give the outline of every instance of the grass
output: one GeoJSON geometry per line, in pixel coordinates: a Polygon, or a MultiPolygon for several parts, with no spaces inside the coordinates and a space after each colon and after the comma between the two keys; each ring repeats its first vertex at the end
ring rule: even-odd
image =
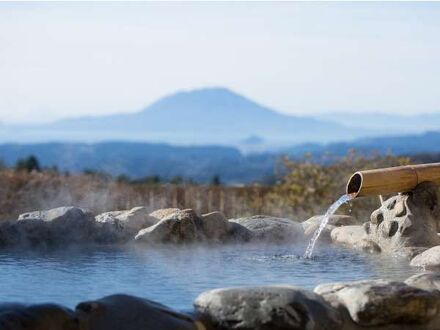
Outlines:
{"type": "MultiPolygon", "coordinates": [[[[150,182],[144,183],[128,182],[91,172],[87,174],[69,175],[50,170],[39,172],[18,171],[10,169],[0,170],[0,220],[16,219],[19,214],[32,210],[45,209],[66,205],[72,205],[88,208],[97,213],[114,210],[129,209],[136,206],[144,206],[151,210],[168,207],[191,208],[200,214],[220,210],[229,218],[259,214],[291,218],[297,220],[303,220],[315,214],[320,214],[345,191],[345,185],[351,174],[357,170],[409,164],[411,159],[405,157],[385,156],[365,157],[352,153],[343,158],[327,160],[327,165],[318,164],[308,157],[301,161],[283,160],[279,173],[279,181],[272,186],[254,185],[236,187],[217,185],[199,185],[188,183],[173,184],[169,183],[165,184],[150,182]]],[[[351,214],[357,217],[367,219],[372,211],[379,206],[377,198],[353,200],[352,205],[341,208],[340,213],[351,214]]]]}

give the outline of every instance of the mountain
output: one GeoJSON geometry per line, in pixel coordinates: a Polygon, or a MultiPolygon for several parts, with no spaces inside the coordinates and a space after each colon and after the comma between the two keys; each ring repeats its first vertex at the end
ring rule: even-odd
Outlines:
{"type": "Polygon", "coordinates": [[[113,140],[163,142],[182,145],[196,144],[201,145],[209,144],[232,145],[239,145],[242,141],[250,136],[258,136],[272,146],[281,145],[287,146],[303,142],[324,142],[350,139],[366,134],[357,130],[352,130],[336,123],[305,117],[285,115],[257,103],[226,88],[208,88],[181,92],[162,98],[138,113],[68,119],[45,125],[26,127],[0,128],[0,141],[23,142],[28,141],[73,141],[92,142],[113,140]],[[14,138],[8,140],[8,134],[14,138]]]}
{"type": "Polygon", "coordinates": [[[260,181],[274,174],[273,165],[277,156],[273,155],[254,155],[244,156],[236,149],[231,147],[211,146],[178,147],[165,144],[157,144],[130,142],[106,142],[93,144],[75,143],[6,144],[0,145],[0,159],[10,166],[14,165],[17,160],[33,155],[38,158],[42,166],[47,167],[57,166],[59,170],[77,173],[87,169],[97,171],[101,171],[115,176],[120,175],[127,175],[133,178],[139,178],[147,176],[159,176],[164,179],[169,180],[177,176],[203,183],[210,182],[214,176],[219,176],[221,181],[225,183],[242,183],[260,181]]]}
{"type": "Polygon", "coordinates": [[[334,156],[344,156],[353,148],[363,154],[370,155],[374,152],[385,154],[390,152],[396,155],[408,155],[422,162],[435,162],[440,161],[440,132],[429,132],[424,134],[414,135],[359,139],[349,143],[312,144],[308,143],[289,148],[277,153],[242,154],[238,149],[232,147],[212,146],[194,146],[190,147],[134,142],[110,142],[90,144],[78,143],[0,144],[0,159],[6,162],[8,166],[13,166],[18,159],[34,155],[39,159],[43,166],[48,167],[55,165],[62,171],[79,172],[88,169],[105,172],[115,176],[123,174],[135,178],[157,175],[168,180],[178,176],[184,177],[202,183],[210,182],[214,176],[219,176],[222,183],[273,182],[276,164],[279,162],[281,155],[288,155],[293,158],[302,158],[306,153],[310,153],[318,160],[325,160],[328,153],[334,156]]]}
{"type": "Polygon", "coordinates": [[[387,136],[371,138],[363,138],[348,142],[341,142],[326,144],[304,144],[285,149],[284,153],[295,156],[301,156],[306,153],[310,153],[316,156],[320,156],[326,153],[337,156],[343,156],[347,154],[350,149],[354,149],[361,153],[369,155],[373,153],[385,154],[390,153],[397,155],[406,155],[433,154],[440,153],[440,131],[433,131],[421,134],[403,135],[387,136]]]}
{"type": "Polygon", "coordinates": [[[362,130],[384,132],[387,134],[420,133],[428,131],[432,131],[440,129],[440,114],[436,113],[430,113],[415,115],[404,115],[380,113],[369,112],[367,113],[353,113],[335,112],[333,113],[329,113],[317,115],[316,118],[329,122],[337,123],[345,126],[362,130]]]}

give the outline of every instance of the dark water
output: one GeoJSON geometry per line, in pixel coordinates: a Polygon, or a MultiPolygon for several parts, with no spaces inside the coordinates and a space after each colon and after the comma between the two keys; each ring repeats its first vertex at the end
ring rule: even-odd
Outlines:
{"type": "Polygon", "coordinates": [[[116,248],[112,247],[102,248],[91,247],[72,249],[65,251],[34,251],[30,252],[4,251],[0,253],[0,289],[2,301],[15,301],[31,303],[42,302],[54,302],[73,307],[80,301],[99,298],[108,294],[127,293],[155,300],[181,310],[189,310],[195,297],[203,291],[215,288],[234,286],[249,286],[273,284],[290,284],[312,289],[318,284],[327,282],[379,278],[402,280],[414,274],[415,270],[409,267],[406,260],[375,255],[361,254],[345,249],[325,245],[317,246],[312,259],[303,259],[304,245],[289,246],[253,245],[223,246],[197,248],[183,247],[154,249],[143,246],[116,248]]]}

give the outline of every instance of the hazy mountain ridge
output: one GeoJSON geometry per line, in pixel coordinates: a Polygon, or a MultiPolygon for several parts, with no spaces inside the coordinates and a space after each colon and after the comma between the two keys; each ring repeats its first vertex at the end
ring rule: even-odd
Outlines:
{"type": "Polygon", "coordinates": [[[384,130],[388,135],[390,133],[399,135],[405,133],[422,133],[428,131],[434,131],[440,129],[440,114],[436,113],[426,113],[414,115],[404,115],[387,113],[369,112],[354,113],[340,112],[331,112],[324,114],[318,114],[314,117],[326,121],[336,123],[347,126],[348,127],[369,130],[384,130]]]}
{"type": "MultiPolygon", "coordinates": [[[[348,128],[336,123],[328,122],[310,117],[292,116],[280,113],[259,104],[226,88],[207,88],[196,90],[176,93],[160,99],[141,111],[136,113],[68,119],[49,124],[23,128],[15,127],[11,132],[20,132],[20,142],[73,141],[93,142],[115,140],[154,142],[160,142],[183,145],[205,144],[230,145],[240,145],[240,141],[252,136],[259,136],[272,146],[282,145],[286,146],[309,141],[322,142],[348,139],[366,134],[348,128]]],[[[0,137],[5,143],[7,133],[0,137]]]]}
{"type": "Polygon", "coordinates": [[[307,153],[312,153],[319,162],[326,153],[336,156],[345,156],[350,149],[355,149],[363,154],[370,155],[375,152],[383,154],[390,153],[397,155],[416,155],[425,154],[421,159],[425,161],[440,161],[440,132],[429,132],[424,134],[414,135],[361,139],[348,143],[336,143],[324,145],[318,144],[305,144],[286,149],[277,153],[243,154],[237,148],[218,146],[203,146],[181,147],[164,144],[139,143],[131,142],[110,142],[93,144],[75,143],[12,144],[0,144],[0,156],[8,165],[13,166],[18,159],[33,155],[37,156],[45,167],[55,165],[61,170],[67,170],[73,172],[78,172],[88,169],[103,171],[116,176],[122,174],[135,178],[157,175],[169,180],[177,175],[203,183],[210,182],[214,176],[219,176],[223,183],[274,182],[275,167],[281,156],[286,154],[295,158],[301,158],[307,153]]]}

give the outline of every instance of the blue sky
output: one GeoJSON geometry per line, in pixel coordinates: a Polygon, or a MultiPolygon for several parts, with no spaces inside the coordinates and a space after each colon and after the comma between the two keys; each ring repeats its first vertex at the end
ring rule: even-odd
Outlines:
{"type": "Polygon", "coordinates": [[[0,122],[37,122],[77,116],[138,111],[158,98],[176,91],[211,86],[225,86],[282,112],[296,114],[310,114],[334,111],[362,112],[367,111],[412,114],[440,111],[440,3],[285,3],[169,3],[1,3],[0,8],[0,122]]]}

